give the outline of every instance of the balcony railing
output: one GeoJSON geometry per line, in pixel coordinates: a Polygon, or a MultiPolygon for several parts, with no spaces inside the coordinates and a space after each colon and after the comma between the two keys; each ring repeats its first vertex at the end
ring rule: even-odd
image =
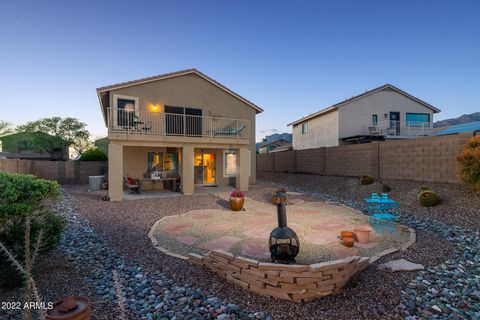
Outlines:
{"type": "Polygon", "coordinates": [[[179,114],[152,112],[141,110],[137,112],[123,109],[112,108],[108,108],[107,112],[109,133],[116,133],[173,136],[200,137],[229,138],[250,138],[250,120],[218,117],[202,116],[179,114]]]}
{"type": "Polygon", "coordinates": [[[407,137],[426,136],[431,135],[432,131],[432,126],[430,122],[423,122],[411,121],[405,122],[389,120],[379,122],[377,125],[370,126],[368,127],[370,134],[375,135],[391,136],[402,137],[407,137]]]}

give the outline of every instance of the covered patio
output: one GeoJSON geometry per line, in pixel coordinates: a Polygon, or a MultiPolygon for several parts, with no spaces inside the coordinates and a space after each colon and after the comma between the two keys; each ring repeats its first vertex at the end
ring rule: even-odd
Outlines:
{"type": "Polygon", "coordinates": [[[250,176],[251,156],[246,145],[177,144],[157,142],[153,141],[148,143],[135,143],[131,141],[125,141],[120,144],[109,142],[109,197],[111,201],[115,201],[176,196],[180,194],[186,195],[212,193],[215,189],[224,191],[235,188],[247,191],[250,176]]]}

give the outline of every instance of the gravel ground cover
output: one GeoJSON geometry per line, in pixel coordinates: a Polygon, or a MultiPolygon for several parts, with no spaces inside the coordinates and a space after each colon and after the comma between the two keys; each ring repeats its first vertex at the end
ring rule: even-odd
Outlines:
{"type": "MultiPolygon", "coordinates": [[[[83,275],[87,273],[87,269],[82,266],[78,266],[78,269],[70,262],[62,251],[58,248],[37,260],[37,270],[41,270],[35,274],[36,282],[42,297],[45,302],[54,302],[70,295],[80,295],[87,296],[92,300],[91,311],[91,320],[107,320],[111,319],[111,314],[115,314],[117,306],[112,301],[104,300],[96,294],[95,290],[87,285],[83,280],[83,275]]],[[[24,288],[8,289],[0,288],[0,302],[24,302],[24,288]]],[[[0,319],[17,320],[23,319],[23,310],[6,310],[4,309],[0,311],[0,319]]]]}
{"type": "MultiPolygon", "coordinates": [[[[398,198],[411,200],[402,207],[403,211],[400,216],[400,222],[426,232],[427,237],[439,236],[448,241],[453,253],[448,259],[437,260],[437,264],[432,264],[422,271],[401,290],[402,301],[399,305],[399,309],[406,319],[417,319],[421,318],[438,319],[480,319],[480,233],[452,223],[445,223],[440,221],[451,221],[451,217],[447,218],[447,209],[452,216],[458,217],[457,208],[451,206],[457,201],[449,197],[439,206],[433,207],[429,214],[423,213],[419,214],[415,211],[409,211],[414,205],[408,191],[404,195],[397,191],[398,198]],[[438,221],[431,218],[432,212],[438,221]]],[[[271,188],[277,188],[279,185],[271,181],[280,182],[292,191],[303,192],[311,196],[339,202],[360,209],[365,209],[363,203],[318,191],[323,186],[305,188],[305,183],[297,184],[298,179],[297,175],[285,174],[281,175],[268,173],[259,175],[264,179],[270,179],[271,188]]],[[[463,189],[464,194],[459,193],[457,185],[442,185],[447,195],[451,189],[461,199],[466,200],[458,211],[470,215],[459,219],[459,225],[467,224],[467,227],[478,230],[478,200],[468,190],[463,189]]],[[[312,180],[325,183],[332,179],[343,179],[346,188],[356,183],[351,179],[345,178],[323,177],[313,176],[312,180]]],[[[429,247],[433,250],[440,245],[431,238],[429,247]]],[[[410,186],[405,188],[411,191],[413,182],[402,182],[410,186]]],[[[400,187],[401,182],[389,182],[396,187],[400,187]]],[[[337,193],[345,193],[346,191],[337,188],[337,193]]],[[[304,174],[300,181],[308,180],[304,174]]],[[[360,189],[357,182],[356,190],[360,189]]]]}
{"type": "MultiPolygon", "coordinates": [[[[381,181],[391,188],[390,196],[401,203],[401,211],[414,212],[416,216],[439,221],[449,225],[455,225],[475,231],[480,231],[480,197],[476,197],[464,184],[435,183],[408,181],[385,180],[381,181]],[[417,198],[421,185],[426,185],[438,194],[442,201],[441,205],[429,208],[419,206],[417,198]]],[[[274,173],[262,171],[257,173],[257,180],[272,182],[279,185],[290,185],[309,191],[333,196],[358,203],[363,203],[363,199],[368,195],[374,192],[380,192],[382,188],[381,183],[377,181],[370,185],[362,186],[357,178],[325,176],[302,174],[274,173]]],[[[248,192],[250,197],[253,192],[248,192]]]]}
{"type": "MultiPolygon", "coordinates": [[[[449,259],[453,250],[453,245],[442,238],[425,233],[421,229],[417,233],[417,242],[405,252],[394,253],[380,260],[360,274],[354,277],[340,294],[305,303],[294,303],[266,297],[262,297],[241,289],[219,277],[205,268],[194,266],[188,262],[162,254],[154,248],[146,235],[153,224],[163,216],[181,214],[194,209],[216,208],[223,209],[226,202],[212,195],[192,196],[112,203],[99,201],[102,194],[86,193],[87,186],[70,186],[65,188],[74,200],[77,214],[87,218],[102,238],[120,254],[139,265],[149,272],[159,271],[185,285],[201,288],[218,297],[245,309],[263,310],[276,319],[400,319],[405,317],[400,306],[402,289],[419,274],[412,272],[394,274],[376,271],[376,267],[379,263],[389,261],[400,257],[432,268],[449,259]],[[431,246],[432,240],[438,246],[431,246]]],[[[268,198],[275,186],[261,183],[248,190],[248,195],[260,201],[270,202],[268,198]]],[[[306,201],[316,201],[325,199],[319,196],[307,195],[303,197],[306,201]]]]}
{"type": "MultiPolygon", "coordinates": [[[[269,316],[261,312],[249,312],[241,309],[234,304],[227,303],[211,295],[206,294],[200,289],[190,286],[183,286],[157,270],[152,272],[143,269],[141,265],[131,261],[120,255],[99,236],[86,219],[76,214],[71,198],[68,194],[64,194],[58,211],[64,214],[69,222],[59,249],[65,253],[71,263],[77,266],[88,266],[88,270],[83,274],[84,280],[90,287],[94,287],[97,295],[104,301],[118,302],[116,290],[113,279],[113,271],[117,270],[122,294],[122,298],[129,314],[128,319],[213,319],[269,319],[269,316]]],[[[112,318],[120,318],[119,309],[109,313],[112,318]]]]}

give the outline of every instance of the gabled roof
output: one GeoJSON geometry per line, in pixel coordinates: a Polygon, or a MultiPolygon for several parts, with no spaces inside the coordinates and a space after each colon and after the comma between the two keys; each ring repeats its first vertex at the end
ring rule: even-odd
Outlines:
{"type": "Polygon", "coordinates": [[[301,123],[305,121],[335,110],[347,104],[386,89],[390,89],[395,91],[421,104],[430,109],[435,113],[441,112],[441,110],[431,105],[420,99],[415,97],[400,89],[390,84],[386,84],[371,90],[365,92],[361,94],[348,99],[321,110],[288,124],[287,126],[294,126],[301,123]]]}
{"type": "Polygon", "coordinates": [[[284,139],[278,139],[278,140],[267,142],[264,143],[259,146],[258,148],[263,148],[272,144],[283,145],[288,143],[290,142],[284,139]]]}
{"type": "Polygon", "coordinates": [[[292,148],[292,143],[290,142],[286,144],[278,147],[270,151],[270,153],[273,153],[287,151],[291,150],[293,147],[292,148]]]}
{"type": "MultiPolygon", "coordinates": [[[[257,113],[263,112],[263,109],[228,88],[220,83],[204,74],[196,69],[192,68],[189,69],[158,75],[140,79],[124,82],[119,83],[100,87],[96,89],[99,100],[101,107],[105,107],[103,104],[109,100],[104,98],[108,95],[110,90],[118,89],[137,85],[166,79],[190,74],[194,74],[202,78],[228,93],[251,107],[255,109],[257,113]]],[[[105,112],[104,115],[105,118],[105,112]]]]}

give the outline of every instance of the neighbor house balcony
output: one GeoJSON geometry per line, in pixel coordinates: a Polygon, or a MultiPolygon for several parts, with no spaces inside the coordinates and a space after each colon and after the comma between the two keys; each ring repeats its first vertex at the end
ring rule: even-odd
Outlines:
{"type": "Polygon", "coordinates": [[[125,135],[129,136],[134,134],[138,139],[142,136],[160,136],[173,138],[177,137],[221,139],[250,139],[250,133],[251,121],[246,119],[242,119],[192,115],[154,112],[142,110],[137,111],[113,108],[108,108],[107,111],[109,135],[114,134],[125,135]]]}
{"type": "Polygon", "coordinates": [[[432,134],[432,124],[429,122],[424,122],[410,121],[406,122],[398,121],[386,120],[377,123],[377,125],[369,126],[368,129],[371,135],[380,135],[393,138],[395,137],[400,138],[411,138],[415,137],[428,136],[432,134]]]}

